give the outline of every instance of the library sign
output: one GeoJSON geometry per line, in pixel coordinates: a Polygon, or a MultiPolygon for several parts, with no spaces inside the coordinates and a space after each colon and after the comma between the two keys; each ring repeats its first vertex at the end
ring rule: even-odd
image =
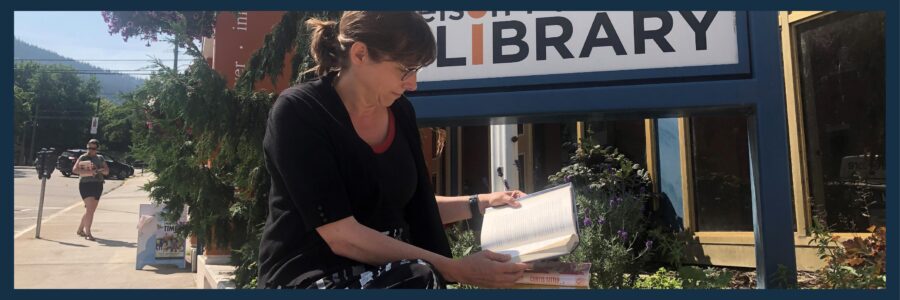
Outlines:
{"type": "Polygon", "coordinates": [[[617,11],[430,11],[422,13],[435,35],[437,43],[437,61],[419,72],[418,80],[423,83],[440,81],[562,74],[638,70],[735,64],[739,63],[737,20],[735,12],[712,11],[671,11],[667,12],[617,11]]]}

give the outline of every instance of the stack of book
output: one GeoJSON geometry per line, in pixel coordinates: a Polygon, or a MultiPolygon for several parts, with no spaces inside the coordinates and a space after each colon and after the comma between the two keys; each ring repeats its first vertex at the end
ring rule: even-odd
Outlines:
{"type": "Polygon", "coordinates": [[[513,288],[522,289],[553,289],[568,288],[577,289],[581,288],[585,289],[589,288],[591,263],[569,263],[554,261],[541,261],[533,263],[532,268],[526,270],[522,278],[517,281],[517,285],[513,288]]]}

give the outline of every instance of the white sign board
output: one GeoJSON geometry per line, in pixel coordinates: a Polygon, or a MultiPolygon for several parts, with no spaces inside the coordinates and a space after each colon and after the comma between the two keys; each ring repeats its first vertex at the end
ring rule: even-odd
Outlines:
{"type": "Polygon", "coordinates": [[[695,11],[646,12],[640,11],[578,11],[568,12],[546,11],[439,11],[422,13],[437,38],[437,61],[418,72],[419,82],[594,72],[737,64],[739,59],[735,12],[695,11]]]}
{"type": "Polygon", "coordinates": [[[184,239],[179,237],[174,233],[177,226],[181,226],[186,223],[186,219],[183,215],[177,224],[166,223],[159,214],[164,211],[164,207],[153,204],[141,204],[139,209],[137,254],[136,261],[136,269],[142,269],[144,265],[161,264],[173,264],[181,268],[185,268],[185,249],[186,243],[184,239]]]}
{"type": "Polygon", "coordinates": [[[91,134],[97,134],[98,122],[98,117],[92,117],[90,131],[91,134]]]}

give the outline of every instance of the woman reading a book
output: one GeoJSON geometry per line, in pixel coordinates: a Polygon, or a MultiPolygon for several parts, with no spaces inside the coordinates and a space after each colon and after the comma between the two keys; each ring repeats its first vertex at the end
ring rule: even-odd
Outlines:
{"type": "Polygon", "coordinates": [[[91,139],[87,144],[87,152],[79,157],[73,167],[72,173],[80,175],[79,184],[79,190],[86,209],[76,233],[79,236],[91,241],[95,240],[91,233],[91,228],[95,211],[96,211],[103,190],[104,176],[108,176],[109,172],[109,168],[102,155],[97,154],[100,142],[96,139],[91,139]]]}
{"type": "Polygon", "coordinates": [[[468,218],[490,206],[509,205],[517,207],[516,192],[486,195],[471,198],[435,197],[425,165],[415,113],[403,92],[416,90],[416,71],[436,60],[435,38],[421,15],[414,12],[381,12],[347,11],[338,23],[311,19],[306,22],[311,31],[310,51],[317,66],[311,69],[319,78],[282,91],[270,112],[263,146],[267,168],[271,176],[267,220],[260,244],[258,288],[443,288],[446,282],[456,282],[488,287],[510,287],[521,277],[527,265],[508,262],[508,255],[484,251],[453,260],[443,225],[468,218]]]}

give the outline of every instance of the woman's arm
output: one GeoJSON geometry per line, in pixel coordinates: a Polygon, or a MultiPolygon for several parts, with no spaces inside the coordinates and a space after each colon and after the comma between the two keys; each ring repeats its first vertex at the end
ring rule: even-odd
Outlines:
{"type": "Polygon", "coordinates": [[[459,259],[452,259],[403,242],[387,236],[357,222],[352,216],[315,228],[319,234],[335,254],[371,265],[379,265],[394,261],[405,259],[423,259],[432,264],[443,277],[449,281],[470,284],[487,287],[510,287],[522,276],[522,272],[527,268],[527,264],[519,263],[506,263],[511,257],[507,255],[484,251],[459,259]]]}
{"type": "MultiPolygon", "coordinates": [[[[453,223],[459,221],[468,219],[473,217],[469,205],[469,196],[435,196],[440,214],[442,223],[447,224],[453,223]]],[[[525,194],[517,190],[512,191],[498,192],[487,194],[478,194],[479,211],[483,214],[488,207],[507,205],[514,207],[518,207],[522,204],[515,200],[525,195],[525,194]]]]}
{"type": "Polygon", "coordinates": [[[108,176],[110,172],[110,171],[109,167],[104,158],[104,159],[100,160],[102,161],[102,166],[100,170],[101,174],[104,176],[108,176]]]}
{"type": "Polygon", "coordinates": [[[78,167],[79,161],[80,163],[81,156],[77,159],[76,159],[72,166],[72,170],[70,171],[74,174],[81,175],[81,171],[78,167]]]}

